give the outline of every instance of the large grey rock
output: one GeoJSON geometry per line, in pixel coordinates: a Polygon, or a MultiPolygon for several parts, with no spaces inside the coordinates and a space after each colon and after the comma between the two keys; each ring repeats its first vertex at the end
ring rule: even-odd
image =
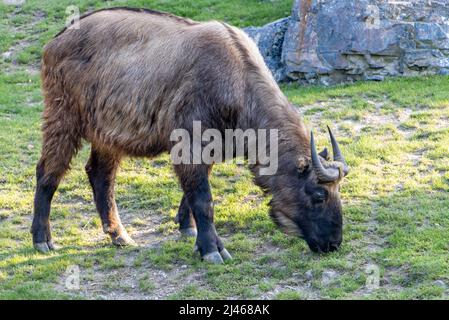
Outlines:
{"type": "Polygon", "coordinates": [[[291,18],[282,20],[281,27],[275,23],[258,29],[248,28],[248,33],[256,40],[267,63],[279,81],[298,81],[304,83],[330,84],[360,80],[381,80],[389,76],[401,76],[427,74],[449,74],[449,0],[434,1],[420,0],[398,1],[372,0],[295,0],[291,18]],[[279,50],[281,38],[284,44],[279,50]]]}
{"type": "Polygon", "coordinates": [[[285,78],[284,70],[284,66],[281,60],[285,33],[287,29],[290,18],[284,18],[262,27],[250,27],[243,30],[256,42],[264,58],[267,65],[272,72],[276,80],[279,81],[285,78]]]}

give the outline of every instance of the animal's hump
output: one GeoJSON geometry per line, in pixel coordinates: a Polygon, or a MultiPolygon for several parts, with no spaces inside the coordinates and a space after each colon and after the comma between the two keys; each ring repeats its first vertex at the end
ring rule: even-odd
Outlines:
{"type": "MultiPolygon", "coordinates": [[[[197,23],[192,20],[187,18],[180,17],[170,13],[151,9],[144,8],[124,7],[114,7],[110,8],[106,8],[100,9],[94,11],[88,12],[80,16],[79,20],[81,20],[97,13],[108,11],[118,11],[120,10],[133,12],[140,13],[155,15],[168,17],[177,21],[182,22],[189,25],[193,25],[197,23]]],[[[69,28],[66,27],[53,37],[56,38],[65,32],[69,28]]]]}

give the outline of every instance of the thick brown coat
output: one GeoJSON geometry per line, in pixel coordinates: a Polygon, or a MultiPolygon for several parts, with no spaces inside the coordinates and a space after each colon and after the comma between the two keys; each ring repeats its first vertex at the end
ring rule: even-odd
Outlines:
{"type": "MultiPolygon", "coordinates": [[[[149,11],[115,10],[103,10],[80,19],[80,29],[67,29],[45,47],[43,62],[42,75],[46,106],[44,120],[45,141],[58,138],[62,140],[48,143],[50,150],[44,149],[44,154],[54,152],[53,147],[67,144],[67,138],[72,142],[68,148],[78,146],[81,137],[98,147],[133,156],[155,156],[164,151],[169,151],[172,146],[169,137],[174,128],[191,128],[193,120],[202,121],[203,128],[211,127],[222,130],[228,128],[276,128],[285,131],[284,138],[292,141],[297,153],[307,153],[308,137],[297,114],[282,94],[265,65],[254,43],[240,30],[219,22],[198,23],[166,14],[149,11]],[[71,132],[56,133],[63,127],[69,127],[71,132]],[[52,125],[63,120],[65,124],[52,125]]],[[[68,157],[71,152],[60,152],[68,157]]]]}
{"type": "MultiPolygon", "coordinates": [[[[71,27],[62,31],[43,50],[42,79],[45,101],[42,156],[37,169],[38,185],[35,202],[35,219],[33,223],[33,238],[35,243],[50,243],[51,237],[48,224],[49,202],[61,178],[68,168],[72,158],[79,148],[83,139],[92,144],[92,155],[86,167],[106,232],[117,238],[125,232],[118,216],[113,195],[113,183],[117,166],[122,156],[154,157],[163,152],[169,152],[174,144],[170,139],[171,131],[182,128],[191,131],[193,121],[202,121],[202,129],[213,128],[223,131],[227,129],[279,129],[279,171],[273,176],[258,176],[258,165],[251,166],[257,184],[273,195],[271,215],[286,229],[298,231],[298,215],[312,205],[304,190],[304,184],[318,185],[318,180],[309,166],[310,158],[309,136],[296,110],[286,99],[267,68],[254,42],[241,30],[216,21],[200,23],[168,14],[149,10],[117,8],[102,10],[83,16],[79,22],[79,29],[71,27]]],[[[175,169],[187,197],[193,198],[191,190],[203,187],[207,204],[211,201],[210,191],[202,178],[211,168],[198,165],[178,165],[175,169]]],[[[326,184],[330,192],[328,202],[339,202],[336,184],[326,184]]],[[[193,200],[187,200],[180,205],[188,212],[193,200]]],[[[202,204],[198,210],[206,210],[209,216],[214,214],[202,204]]]]}

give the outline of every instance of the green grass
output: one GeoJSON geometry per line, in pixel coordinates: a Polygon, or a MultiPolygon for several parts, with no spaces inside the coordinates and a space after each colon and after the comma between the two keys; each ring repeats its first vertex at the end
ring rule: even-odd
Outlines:
{"type": "MultiPolygon", "coordinates": [[[[13,59],[0,62],[0,249],[0,299],[98,299],[115,297],[187,299],[246,298],[301,299],[315,298],[372,299],[436,299],[448,297],[448,291],[441,283],[449,284],[449,220],[448,216],[449,164],[449,77],[431,77],[388,80],[381,83],[366,82],[330,88],[287,86],[281,87],[292,102],[298,106],[307,124],[314,129],[320,146],[329,145],[325,131],[327,123],[335,128],[351,170],[341,189],[344,206],[344,242],[340,251],[326,255],[312,254],[302,240],[281,234],[268,217],[268,201],[253,183],[249,171],[244,167],[232,164],[220,164],[215,167],[211,181],[215,201],[217,229],[235,260],[220,266],[205,265],[193,252],[193,240],[180,240],[173,220],[182,194],[166,155],[153,160],[131,159],[124,162],[117,182],[117,201],[126,227],[141,246],[134,249],[119,249],[112,247],[101,229],[84,169],[89,150],[88,145],[82,149],[56,194],[51,217],[54,237],[61,249],[46,255],[38,254],[32,249],[30,231],[34,185],[34,167],[39,157],[40,143],[40,117],[43,106],[39,78],[35,71],[43,44],[63,26],[65,7],[70,1],[28,1],[22,9],[0,5],[0,51],[14,49],[13,59]],[[67,290],[65,284],[67,267],[74,265],[80,267],[80,290],[67,290]],[[378,266],[380,274],[380,288],[368,289],[365,284],[369,275],[366,271],[368,265],[378,266]]],[[[241,26],[262,24],[288,14],[291,1],[195,1],[167,1],[127,1],[134,6],[144,6],[168,11],[201,20],[216,18],[241,26]]],[[[78,1],[82,10],[106,5],[103,1],[78,1]]]]}
{"type": "Polygon", "coordinates": [[[261,25],[289,15],[291,10],[292,0],[228,0],[224,1],[214,0],[125,0],[106,1],[102,0],[27,0],[23,7],[7,6],[0,0],[0,51],[4,51],[14,46],[19,46],[19,52],[14,52],[13,59],[21,64],[28,64],[41,57],[41,47],[63,28],[70,15],[66,13],[66,8],[75,4],[81,13],[97,9],[118,6],[122,6],[157,9],[201,21],[215,19],[227,22],[240,27],[244,27],[252,25],[261,25]]]}

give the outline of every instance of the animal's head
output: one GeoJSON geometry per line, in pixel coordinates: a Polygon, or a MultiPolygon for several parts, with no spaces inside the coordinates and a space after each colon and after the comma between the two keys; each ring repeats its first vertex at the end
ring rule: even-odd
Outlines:
{"type": "Polygon", "coordinates": [[[318,155],[315,144],[313,134],[311,132],[310,145],[311,152],[310,157],[300,158],[296,169],[282,178],[282,184],[277,191],[273,193],[273,198],[271,202],[271,210],[270,214],[274,220],[285,232],[298,235],[304,238],[311,250],[315,252],[327,252],[337,250],[342,242],[342,210],[339,189],[340,182],[347,174],[349,170],[335,138],[329,128],[330,137],[333,151],[333,160],[331,162],[326,148],[318,155]]]}

